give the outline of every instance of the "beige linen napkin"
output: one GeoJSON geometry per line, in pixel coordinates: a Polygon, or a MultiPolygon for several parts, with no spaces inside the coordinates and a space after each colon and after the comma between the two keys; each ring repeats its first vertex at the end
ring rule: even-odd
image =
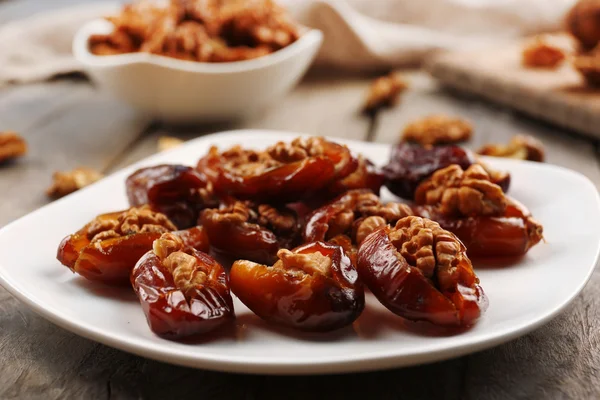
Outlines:
{"type": "MultiPolygon", "coordinates": [[[[425,56],[438,49],[457,49],[486,46],[514,37],[557,28],[564,14],[575,0],[312,0],[280,0],[302,24],[323,30],[325,41],[316,62],[333,67],[349,69],[383,69],[421,62],[425,56]]],[[[71,41],[76,31],[87,21],[115,12],[119,6],[111,2],[79,5],[36,15],[0,26],[0,84],[28,82],[47,79],[55,75],[81,71],[81,67],[71,55],[71,41]]]]}

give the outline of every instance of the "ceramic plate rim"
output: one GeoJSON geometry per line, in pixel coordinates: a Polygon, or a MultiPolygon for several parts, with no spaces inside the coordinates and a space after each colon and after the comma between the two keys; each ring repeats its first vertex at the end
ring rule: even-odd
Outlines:
{"type": "MultiPolygon", "coordinates": [[[[466,341],[452,346],[432,345],[419,351],[412,352],[408,355],[391,351],[380,354],[370,353],[366,355],[335,357],[330,356],[320,359],[289,360],[285,359],[252,360],[251,365],[240,356],[224,354],[193,354],[187,355],[180,351],[168,352],[162,349],[140,343],[119,333],[109,333],[86,322],[73,320],[54,307],[40,304],[34,296],[29,296],[18,283],[5,276],[4,262],[0,258],[0,284],[11,294],[41,316],[59,326],[81,336],[118,349],[153,359],[179,365],[230,372],[280,374],[342,373],[375,370],[421,364],[451,358],[492,347],[520,336],[537,328],[550,320],[571,303],[583,289],[588,282],[597,264],[600,253],[600,243],[596,246],[594,261],[588,269],[584,280],[559,304],[527,322],[509,326],[477,340],[466,341]],[[254,371],[248,371],[249,366],[256,367],[254,371]]],[[[307,134],[284,131],[257,129],[241,129],[205,135],[187,142],[184,146],[193,146],[197,143],[230,136],[253,135],[275,135],[279,138],[289,138],[307,134]]],[[[103,179],[87,188],[42,207],[8,224],[0,230],[0,240],[16,226],[36,217],[57,204],[75,196],[79,196],[104,181],[103,179]]],[[[593,191],[596,204],[600,207],[600,197],[593,183],[584,174],[555,165],[530,163],[533,168],[548,168],[570,174],[583,181],[593,191]]],[[[117,175],[123,175],[141,166],[151,164],[153,160],[168,153],[177,152],[179,148],[153,155],[109,175],[105,179],[115,179],[117,175]]],[[[368,142],[331,137],[336,141],[350,144],[383,147],[390,144],[368,142]]],[[[494,160],[493,163],[508,164],[524,161],[502,160],[494,160]]]]}

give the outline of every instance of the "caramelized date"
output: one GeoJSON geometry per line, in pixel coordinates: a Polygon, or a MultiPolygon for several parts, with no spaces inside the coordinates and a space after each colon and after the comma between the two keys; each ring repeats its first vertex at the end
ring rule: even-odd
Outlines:
{"type": "MultiPolygon", "coordinates": [[[[140,257],[150,249],[154,240],[158,239],[162,233],[172,231],[177,228],[162,214],[154,212],[145,207],[100,215],[76,233],[64,238],[58,248],[57,259],[74,272],[90,280],[117,285],[128,283],[131,270],[140,257]]],[[[176,233],[189,245],[204,250],[208,250],[208,240],[203,228],[199,227],[176,233]]]]}
{"type": "Polygon", "coordinates": [[[436,171],[453,164],[457,164],[465,169],[475,162],[475,158],[470,151],[454,145],[426,147],[420,145],[403,142],[394,146],[389,163],[383,169],[386,181],[386,187],[393,193],[403,198],[412,200],[417,186],[425,179],[436,171]]]}
{"type": "Polygon", "coordinates": [[[258,262],[269,263],[275,259],[278,250],[282,247],[291,247],[299,238],[299,226],[297,217],[293,212],[285,209],[278,209],[264,204],[256,206],[247,202],[236,201],[219,209],[209,209],[202,212],[201,223],[206,229],[212,249],[217,252],[235,258],[243,258],[258,262]]]}
{"type": "Polygon", "coordinates": [[[393,203],[381,204],[379,197],[367,189],[349,191],[326,205],[315,210],[308,217],[304,229],[304,242],[325,241],[341,234],[349,236],[355,244],[359,244],[358,238],[362,239],[368,235],[364,232],[368,228],[375,229],[388,223],[394,223],[399,219],[413,213],[407,205],[399,203],[393,203]]]}
{"type": "Polygon", "coordinates": [[[140,206],[146,204],[150,205],[152,209],[167,215],[178,228],[183,229],[195,226],[201,210],[208,207],[215,207],[217,203],[206,180],[191,167],[180,165],[159,165],[151,167],[140,169],[127,178],[126,183],[127,195],[131,206],[140,206]]]}
{"type": "Polygon", "coordinates": [[[230,195],[237,198],[262,202],[274,202],[283,203],[297,201],[323,188],[333,180],[345,178],[357,168],[357,162],[346,147],[327,141],[322,138],[297,138],[290,145],[280,142],[263,152],[242,149],[239,145],[221,154],[214,146],[208,154],[200,160],[197,167],[198,171],[203,174],[213,183],[215,191],[221,195],[230,195]]]}
{"type": "Polygon", "coordinates": [[[531,217],[530,212],[521,204],[507,196],[508,204],[502,216],[486,217],[452,218],[442,214],[438,209],[427,206],[419,206],[413,208],[418,215],[437,221],[443,228],[455,233],[465,245],[470,257],[485,258],[518,257],[527,253],[529,249],[539,243],[543,238],[543,227],[531,217]]]}
{"type": "Polygon", "coordinates": [[[384,306],[401,317],[416,321],[428,321],[434,324],[444,326],[468,326],[473,324],[487,308],[487,299],[474,272],[464,246],[452,233],[444,230],[434,221],[412,216],[398,221],[394,228],[387,227],[375,231],[365,239],[358,252],[358,270],[360,278],[384,306]]]}
{"type": "Polygon", "coordinates": [[[319,242],[315,242],[297,248],[291,251],[283,249],[278,252],[279,260],[271,267],[244,260],[235,261],[231,270],[230,277],[232,290],[245,305],[264,320],[278,324],[306,331],[328,331],[340,328],[350,324],[359,316],[364,307],[364,290],[358,279],[357,272],[351,260],[340,246],[319,242]]]}
{"type": "Polygon", "coordinates": [[[131,283],[139,299],[151,330],[158,335],[170,339],[202,334],[214,329],[234,318],[233,304],[225,271],[221,265],[207,254],[185,245],[180,236],[170,233],[166,233],[153,243],[152,250],[147,252],[137,263],[131,273],[131,283]]]}
{"type": "Polygon", "coordinates": [[[359,155],[357,158],[357,166],[356,170],[346,177],[332,183],[327,189],[328,197],[334,197],[344,193],[350,190],[361,189],[367,189],[379,196],[381,187],[383,186],[385,178],[382,171],[378,168],[369,160],[359,155]]]}

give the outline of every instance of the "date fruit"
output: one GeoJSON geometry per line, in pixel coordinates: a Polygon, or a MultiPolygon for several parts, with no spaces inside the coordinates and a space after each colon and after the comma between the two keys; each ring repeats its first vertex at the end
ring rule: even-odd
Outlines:
{"type": "Polygon", "coordinates": [[[386,180],[385,184],[390,191],[400,197],[411,200],[413,199],[415,190],[420,183],[436,171],[453,164],[457,164],[464,169],[468,168],[471,164],[475,163],[475,159],[473,155],[470,151],[454,145],[438,146],[422,146],[418,144],[414,144],[403,142],[393,146],[391,158],[389,162],[383,169],[386,180]]]}
{"type": "Polygon", "coordinates": [[[233,264],[230,275],[231,290],[247,307],[264,320],[277,324],[305,331],[328,331],[344,327],[356,320],[364,308],[364,291],[362,285],[358,280],[357,272],[351,260],[340,246],[321,242],[314,242],[291,250],[281,249],[277,255],[279,259],[272,267],[245,260],[238,260],[233,264]]]}
{"type": "MultiPolygon", "coordinates": [[[[152,248],[152,243],[164,233],[173,231],[177,228],[162,214],[154,212],[147,207],[133,208],[128,210],[100,215],[77,232],[64,238],[58,248],[57,259],[74,272],[90,280],[115,285],[127,284],[131,270],[142,255],[152,248]]],[[[177,233],[187,244],[198,249],[208,250],[208,240],[203,228],[197,227],[177,233]]]]}
{"type": "Polygon", "coordinates": [[[465,244],[469,256],[475,258],[490,258],[519,257],[525,255],[529,250],[543,239],[543,228],[541,224],[531,217],[531,213],[522,204],[507,196],[507,205],[503,214],[498,216],[485,216],[461,218],[455,218],[444,215],[436,208],[428,206],[417,206],[413,208],[416,214],[433,220],[439,223],[443,228],[452,232],[465,244]]]}
{"type": "Polygon", "coordinates": [[[232,196],[240,199],[261,202],[274,202],[283,203],[297,201],[319,191],[332,181],[344,178],[357,169],[357,161],[351,154],[347,147],[328,141],[322,138],[314,137],[310,138],[297,138],[289,144],[280,142],[262,152],[244,149],[237,145],[221,154],[216,147],[211,148],[208,155],[202,158],[198,163],[197,170],[213,183],[216,193],[222,196],[232,196]]]}
{"type": "Polygon", "coordinates": [[[442,229],[436,222],[418,217],[411,216],[399,220],[394,228],[388,227],[377,230],[365,239],[358,252],[358,271],[361,279],[383,305],[394,313],[409,320],[418,321],[428,321],[439,326],[470,326],[480,317],[487,307],[487,299],[473,270],[464,245],[451,233],[442,229]]]}
{"type": "Polygon", "coordinates": [[[249,202],[236,201],[229,205],[225,205],[218,209],[208,209],[203,212],[201,218],[201,224],[205,227],[212,249],[217,252],[237,259],[241,258],[264,263],[272,263],[276,257],[277,251],[281,248],[289,248],[299,241],[300,227],[295,213],[287,209],[280,209],[264,204],[257,206],[249,202]]]}
{"type": "Polygon", "coordinates": [[[166,233],[154,241],[152,250],[143,255],[131,272],[131,283],[139,299],[151,330],[158,335],[170,339],[175,339],[195,335],[200,335],[212,330],[235,318],[233,304],[225,271],[221,265],[207,254],[185,245],[180,236],[172,233],[166,233]]]}
{"type": "Polygon", "coordinates": [[[358,244],[367,234],[368,229],[376,229],[389,223],[394,223],[399,219],[413,214],[409,206],[399,203],[393,203],[382,204],[378,196],[366,189],[360,190],[351,190],[335,199],[330,203],[315,210],[308,216],[304,229],[304,242],[327,241],[338,235],[345,235],[351,238],[354,244],[358,244]]]}
{"type": "Polygon", "coordinates": [[[201,210],[205,208],[218,206],[218,204],[206,179],[192,168],[181,165],[160,165],[151,167],[140,169],[127,178],[126,183],[127,195],[131,206],[141,206],[147,204],[154,210],[164,214],[180,229],[184,229],[195,226],[201,210]]]}

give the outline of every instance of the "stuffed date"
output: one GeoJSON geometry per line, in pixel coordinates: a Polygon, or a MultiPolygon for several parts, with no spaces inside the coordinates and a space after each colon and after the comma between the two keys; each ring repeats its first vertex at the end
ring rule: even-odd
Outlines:
{"type": "Polygon", "coordinates": [[[197,172],[193,168],[181,165],[159,165],[138,170],[127,178],[126,183],[127,195],[131,206],[141,206],[147,204],[154,210],[165,214],[180,230],[195,226],[201,210],[208,207],[213,207],[219,204],[212,193],[210,184],[197,172]]]}
{"type": "Polygon", "coordinates": [[[327,241],[339,235],[348,236],[356,246],[373,230],[389,223],[394,223],[401,218],[412,215],[412,210],[405,204],[392,202],[383,205],[377,195],[367,189],[349,191],[335,199],[331,202],[313,211],[307,218],[303,233],[305,242],[322,241],[327,241]]]}
{"type": "Polygon", "coordinates": [[[229,195],[240,199],[261,202],[269,201],[281,203],[297,201],[318,191],[334,180],[343,179],[357,169],[357,161],[346,147],[317,137],[297,138],[289,144],[280,142],[270,147],[265,151],[255,151],[236,146],[224,152],[220,153],[216,147],[211,148],[208,154],[198,162],[197,170],[206,177],[214,186],[215,192],[220,195],[229,195]]]}
{"type": "MultiPolygon", "coordinates": [[[[57,259],[74,272],[90,280],[116,285],[127,284],[131,270],[142,255],[152,248],[153,241],[159,238],[163,233],[173,231],[177,228],[172,223],[165,215],[152,211],[148,206],[138,208],[134,207],[128,210],[100,215],[77,232],[64,238],[58,248],[57,259]]],[[[198,227],[178,232],[186,243],[199,249],[208,249],[208,240],[203,228],[198,227]]]]}
{"type": "Polygon", "coordinates": [[[514,257],[523,255],[533,246],[543,239],[543,229],[524,206],[504,194],[499,185],[493,183],[490,177],[482,167],[476,164],[464,170],[456,164],[436,172],[418,187],[415,194],[416,205],[412,210],[418,215],[435,220],[444,228],[456,234],[466,246],[471,257],[485,258],[514,257]]]}
{"type": "Polygon", "coordinates": [[[176,339],[206,333],[235,318],[233,304],[225,271],[221,265],[207,254],[186,245],[178,234],[166,233],[153,242],[152,250],[143,255],[131,272],[131,284],[139,299],[151,330],[158,335],[170,339],[176,339]]]}
{"type": "Polygon", "coordinates": [[[278,208],[265,204],[256,205],[250,202],[235,201],[230,204],[226,204],[217,209],[208,209],[203,211],[200,222],[205,228],[213,251],[226,255],[235,259],[243,258],[257,262],[268,263],[273,262],[279,249],[292,247],[299,240],[300,228],[298,218],[292,210],[284,208],[278,208]]]}
{"type": "Polygon", "coordinates": [[[480,317],[487,307],[487,299],[474,272],[464,246],[456,236],[440,227],[436,222],[418,217],[411,216],[399,220],[393,228],[388,226],[375,231],[365,239],[358,252],[358,269],[360,278],[386,308],[405,319],[416,321],[427,321],[440,326],[470,326],[480,317]]]}
{"type": "Polygon", "coordinates": [[[278,252],[278,261],[272,266],[261,265],[247,260],[238,260],[232,266],[230,277],[232,291],[247,307],[264,320],[277,324],[305,331],[329,331],[349,325],[358,318],[364,307],[364,292],[353,263],[340,246],[321,242],[314,242],[297,248],[291,251],[283,249],[278,252]]]}

